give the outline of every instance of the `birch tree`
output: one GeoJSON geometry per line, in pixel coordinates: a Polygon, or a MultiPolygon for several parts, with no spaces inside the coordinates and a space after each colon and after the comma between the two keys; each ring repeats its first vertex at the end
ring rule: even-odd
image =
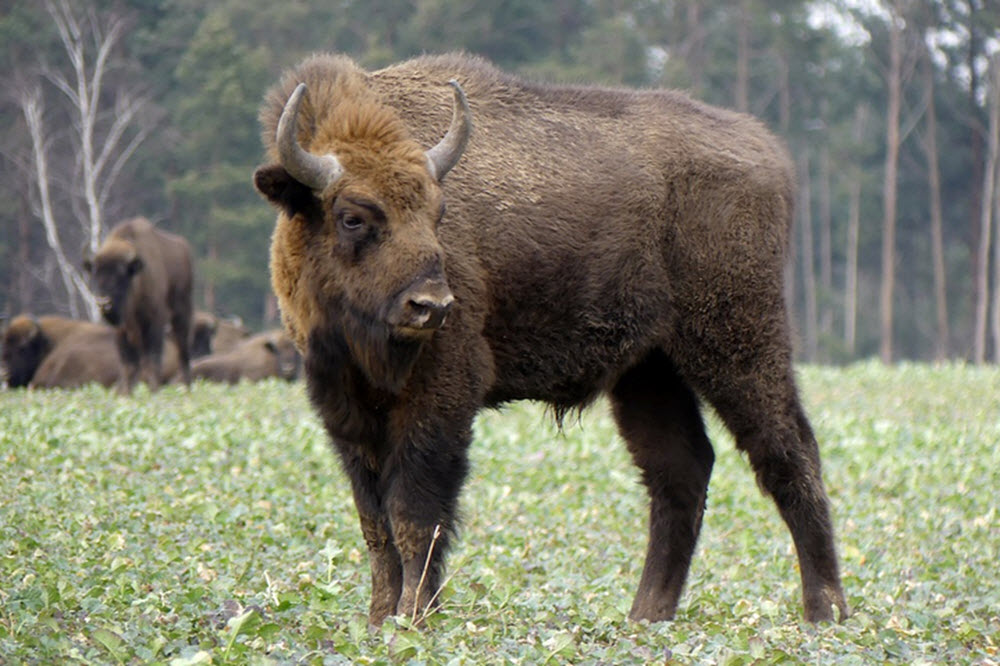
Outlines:
{"type": "Polygon", "coordinates": [[[99,14],[93,4],[71,3],[66,0],[46,0],[44,6],[58,35],[66,61],[60,65],[40,64],[41,79],[58,93],[63,117],[69,118],[68,127],[53,131],[46,126],[46,97],[40,85],[29,89],[18,98],[29,132],[33,161],[30,183],[34,190],[35,214],[45,227],[47,244],[55,256],[61,279],[67,294],[67,306],[71,315],[78,316],[81,300],[91,320],[99,316],[94,297],[86,281],[65,249],[67,238],[83,238],[85,247],[93,253],[100,244],[105,225],[105,209],[127,162],[148,134],[149,126],[139,122],[141,113],[147,105],[147,99],[123,86],[112,87],[107,81],[114,65],[113,56],[126,28],[125,18],[118,14],[99,14]],[[56,188],[63,188],[62,197],[57,197],[56,188]],[[64,139],[68,146],[58,146],[59,139],[64,139]]]}

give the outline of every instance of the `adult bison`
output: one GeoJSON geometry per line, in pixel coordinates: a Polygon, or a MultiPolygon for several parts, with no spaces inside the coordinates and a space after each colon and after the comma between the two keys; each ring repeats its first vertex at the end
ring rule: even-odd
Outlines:
{"type": "Polygon", "coordinates": [[[228,351],[199,358],[192,365],[192,377],[205,379],[211,381],[235,384],[242,380],[251,381],[258,381],[271,377],[279,377],[289,381],[295,380],[298,376],[301,363],[300,357],[290,338],[281,329],[255,334],[245,339],[228,351]]]}
{"type": "Polygon", "coordinates": [[[85,260],[84,266],[93,276],[104,319],[118,330],[117,344],[124,370],[118,390],[129,394],[141,374],[153,391],[159,387],[165,335],[168,329],[177,346],[181,377],[185,384],[190,384],[190,327],[192,315],[192,264],[189,244],[183,238],[157,229],[146,218],[132,218],[116,225],[94,256],[85,260]]]}
{"type": "Polygon", "coordinates": [[[42,363],[46,358],[61,342],[74,335],[83,332],[91,333],[106,330],[105,325],[53,315],[36,316],[27,313],[13,317],[3,333],[2,370],[10,387],[28,386],[42,363]]]}
{"type": "Polygon", "coordinates": [[[349,477],[370,559],[373,586],[369,620],[376,624],[392,613],[410,613],[432,604],[442,579],[444,553],[455,527],[457,498],[466,475],[473,418],[479,409],[517,399],[545,400],[559,417],[605,393],[651,498],[647,556],[630,617],[660,621],[674,616],[698,535],[714,456],[699,410],[699,395],[717,410],[785,520],[798,551],[806,619],[819,622],[846,613],[818,447],[797,393],[782,287],[794,193],[792,166],[783,146],[753,118],[702,104],[680,93],[528,84],[472,57],[426,56],[369,74],[341,56],[314,56],[288,72],[267,95],[260,117],[270,161],[253,174],[257,189],[279,209],[271,247],[271,274],[286,328],[304,354],[308,391],[349,477]]]}
{"type": "Polygon", "coordinates": [[[39,366],[29,385],[33,388],[75,388],[91,383],[96,383],[110,388],[120,381],[123,369],[117,349],[115,329],[109,326],[100,325],[90,329],[81,331],[71,336],[58,344],[39,366]]]}
{"type": "Polygon", "coordinates": [[[205,311],[194,311],[191,328],[191,346],[190,353],[191,359],[230,351],[250,335],[249,330],[237,319],[226,319],[205,311]]]}

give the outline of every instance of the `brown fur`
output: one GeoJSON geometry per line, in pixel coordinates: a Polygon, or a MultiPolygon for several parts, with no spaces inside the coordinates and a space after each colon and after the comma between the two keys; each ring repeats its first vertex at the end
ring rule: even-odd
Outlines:
{"type": "Polygon", "coordinates": [[[191,358],[195,359],[212,354],[224,353],[234,348],[250,335],[250,331],[238,320],[226,319],[205,311],[195,311],[193,318],[192,329],[191,358]]]}
{"type": "Polygon", "coordinates": [[[309,87],[299,118],[298,142],[313,154],[335,153],[346,175],[320,193],[296,181],[277,163],[257,169],[255,185],[280,210],[271,246],[272,281],[286,327],[304,354],[309,392],[348,474],[370,555],[373,585],[370,621],[423,608],[438,589],[464,478],[473,419],[478,409],[522,398],[548,401],[559,416],[608,393],[621,431],[651,497],[648,553],[630,617],[658,621],[674,615],[698,535],[714,454],[702,422],[699,397],[716,409],[785,519],[798,550],[806,618],[815,621],[846,613],[817,445],[797,395],[783,292],[783,274],[792,217],[793,169],[785,149],[756,119],[699,103],[678,92],[543,86],[525,83],[473,57],[424,57],[368,74],[342,56],[318,56],[289,71],[267,97],[260,116],[269,157],[276,162],[275,131],[283,106],[298,81],[309,87]],[[410,284],[440,269],[456,301],[445,325],[431,333],[415,336],[387,325],[385,314],[410,284]],[[475,129],[463,158],[442,184],[432,179],[420,151],[436,142],[448,125],[452,107],[447,80],[457,78],[468,97],[475,129]],[[444,528],[428,560],[434,525],[444,528]]]}
{"type": "Polygon", "coordinates": [[[104,325],[53,315],[44,315],[37,318],[30,314],[21,314],[14,317],[4,331],[2,357],[3,373],[11,387],[27,386],[51,351],[64,340],[80,332],[104,331],[104,325]]]}
{"type": "MultiPolygon", "coordinates": [[[[80,328],[57,343],[40,364],[29,384],[32,389],[67,389],[80,387],[93,382],[109,388],[118,384],[124,371],[119,355],[117,343],[117,331],[112,327],[102,324],[95,324],[80,328]]],[[[179,356],[176,345],[172,339],[165,340],[160,383],[167,383],[174,380],[179,372],[179,356]]]]}
{"type": "Polygon", "coordinates": [[[199,358],[192,365],[192,378],[201,378],[211,381],[235,384],[242,380],[251,381],[259,381],[271,377],[278,377],[291,381],[297,378],[301,364],[299,355],[288,335],[282,330],[264,332],[250,336],[228,351],[199,358]]]}
{"type": "Polygon", "coordinates": [[[55,347],[40,366],[30,384],[31,388],[75,388],[91,383],[97,383],[107,387],[115,386],[121,379],[122,366],[118,353],[116,339],[116,331],[111,327],[102,325],[97,329],[78,333],[65,340],[55,347]]]}
{"type": "Polygon", "coordinates": [[[190,326],[192,315],[192,268],[190,246],[183,238],[157,229],[145,218],[135,218],[119,223],[110,233],[92,260],[85,261],[85,266],[93,275],[97,293],[107,301],[102,309],[106,320],[118,329],[118,347],[124,370],[118,390],[129,394],[140,374],[154,391],[158,387],[162,373],[162,362],[165,332],[169,330],[177,346],[180,375],[186,384],[190,384],[190,326]]]}

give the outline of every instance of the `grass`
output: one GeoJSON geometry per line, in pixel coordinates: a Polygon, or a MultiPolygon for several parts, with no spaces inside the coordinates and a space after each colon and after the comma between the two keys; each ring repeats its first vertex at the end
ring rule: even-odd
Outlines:
{"type": "Polygon", "coordinates": [[[626,621],[645,547],[645,496],[604,405],[598,404],[559,433],[540,406],[525,403],[482,415],[477,424],[471,476],[463,493],[464,529],[450,556],[442,609],[417,632],[404,617],[391,620],[375,633],[367,631],[368,566],[349,491],[299,385],[272,382],[234,387],[203,384],[122,398],[96,387],[70,392],[0,392],[0,664],[323,664],[918,663],[999,664],[1000,637],[1000,368],[906,365],[888,368],[872,363],[838,369],[806,367],[800,373],[804,397],[823,450],[824,471],[837,525],[845,589],[855,613],[843,623],[813,627],[802,622],[798,574],[790,539],[772,504],[760,494],[748,466],[715,420],[710,421],[717,459],[702,536],[676,621],[652,625],[626,621]]]}

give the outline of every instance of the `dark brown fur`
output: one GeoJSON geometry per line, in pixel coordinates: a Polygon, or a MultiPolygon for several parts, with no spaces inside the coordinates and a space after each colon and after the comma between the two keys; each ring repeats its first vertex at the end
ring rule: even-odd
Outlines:
{"type": "Polygon", "coordinates": [[[192,315],[192,269],[190,246],[183,238],[157,229],[145,218],[136,218],[119,223],[110,233],[92,260],[85,261],[85,267],[93,275],[97,293],[104,301],[102,312],[106,320],[118,330],[118,347],[124,370],[118,390],[128,394],[141,374],[152,390],[158,388],[161,376],[165,333],[169,330],[177,346],[178,360],[182,381],[190,384],[190,327],[192,315]]]}
{"type": "Polygon", "coordinates": [[[479,60],[455,55],[418,59],[368,74],[343,57],[314,57],[288,73],[268,95],[260,116],[272,164],[256,171],[255,185],[280,209],[271,249],[272,280],[287,328],[304,354],[309,393],[351,481],[372,568],[371,622],[427,607],[441,582],[445,551],[455,526],[457,498],[465,476],[473,418],[480,408],[518,399],[542,399],[560,415],[607,393],[622,433],[651,497],[648,553],[630,617],[653,620],[673,618],[697,539],[714,457],[700,414],[699,396],[718,411],[790,529],[799,557],[806,619],[818,621],[846,613],[818,448],[797,394],[783,292],[783,275],[792,217],[793,169],[784,147],[752,117],[704,105],[676,92],[530,85],[479,60]],[[335,153],[346,174],[321,193],[308,189],[280,166],[274,140],[278,118],[294,86],[301,81],[309,87],[298,122],[298,142],[313,154],[335,153]],[[413,335],[386,324],[387,303],[439,263],[456,302],[445,324],[431,334],[413,335]],[[447,128],[452,107],[447,80],[456,78],[469,98],[475,130],[462,159],[441,184],[431,177],[422,154],[447,128]]]}
{"type": "Polygon", "coordinates": [[[271,377],[278,377],[291,381],[297,378],[301,364],[300,356],[288,335],[283,330],[273,330],[250,336],[228,351],[203,357],[192,363],[192,377],[205,379],[211,381],[235,384],[241,381],[258,381],[271,377]]]}
{"type": "Polygon", "coordinates": [[[44,315],[37,318],[30,314],[20,314],[12,319],[4,331],[2,358],[3,372],[10,387],[28,386],[45,359],[59,343],[75,334],[86,331],[104,331],[104,325],[53,315],[44,315]]]}

